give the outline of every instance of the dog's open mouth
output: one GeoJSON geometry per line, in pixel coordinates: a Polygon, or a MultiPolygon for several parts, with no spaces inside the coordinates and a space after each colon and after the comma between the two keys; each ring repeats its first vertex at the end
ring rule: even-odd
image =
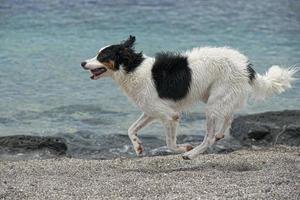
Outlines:
{"type": "Polygon", "coordinates": [[[99,78],[100,75],[107,71],[108,70],[104,67],[100,67],[102,68],[98,68],[90,70],[92,74],[93,75],[89,78],[96,80],[95,79],[99,78]]]}

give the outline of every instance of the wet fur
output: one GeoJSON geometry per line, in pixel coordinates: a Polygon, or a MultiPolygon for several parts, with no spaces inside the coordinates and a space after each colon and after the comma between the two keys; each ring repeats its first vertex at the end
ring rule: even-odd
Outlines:
{"type": "Polygon", "coordinates": [[[112,45],[104,47],[100,50],[97,56],[82,63],[83,68],[91,70],[104,67],[108,70],[93,78],[96,79],[107,76],[112,78],[126,94],[143,112],[137,121],[132,124],[128,131],[128,135],[131,140],[137,155],[142,155],[143,151],[142,144],[138,137],[138,132],[143,128],[155,121],[159,121],[163,124],[165,131],[167,147],[172,151],[182,153],[184,159],[192,159],[205,151],[218,140],[224,137],[224,135],[230,128],[234,113],[244,106],[249,94],[253,94],[255,98],[262,99],[271,95],[281,93],[291,86],[296,69],[285,69],[278,66],[272,66],[265,75],[261,75],[255,72],[247,57],[233,49],[224,47],[218,48],[213,47],[195,48],[190,51],[182,53],[160,53],[154,57],[149,57],[141,53],[137,53],[134,49],[135,37],[130,36],[127,40],[116,45],[112,45]],[[200,101],[206,103],[206,107],[205,111],[207,122],[207,132],[203,142],[192,150],[191,145],[176,145],[176,130],[179,124],[181,112],[191,108],[195,104],[200,101]]]}

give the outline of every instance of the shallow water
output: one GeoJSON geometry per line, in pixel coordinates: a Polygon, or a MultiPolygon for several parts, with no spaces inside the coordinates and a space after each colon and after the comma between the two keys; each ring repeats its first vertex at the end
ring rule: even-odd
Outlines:
{"type": "MultiPolygon", "coordinates": [[[[282,0],[248,1],[237,0],[221,2],[217,0],[207,1],[186,1],[157,0],[149,2],[144,0],[140,1],[114,1],[110,3],[106,1],[84,0],[65,1],[55,0],[31,0],[25,1],[17,0],[1,1],[0,8],[0,135],[28,134],[39,135],[62,135],[83,132],[97,134],[125,134],[128,127],[138,116],[140,112],[136,107],[132,105],[112,81],[108,79],[93,81],[89,80],[89,74],[81,69],[80,62],[85,59],[94,55],[100,47],[125,39],[130,34],[137,36],[137,43],[136,48],[151,56],[160,50],[181,51],[200,46],[230,46],[238,49],[247,55],[258,72],[262,73],[273,64],[280,64],[289,66],[300,63],[300,2],[296,0],[280,1],[282,0]]],[[[300,109],[300,80],[294,83],[295,88],[279,96],[274,97],[265,102],[251,103],[241,113],[251,113],[271,110],[300,109]]],[[[203,105],[201,104],[186,116],[180,133],[202,134],[204,129],[203,105]]],[[[158,134],[162,132],[160,124],[153,127],[143,132],[147,134],[158,134]]]]}

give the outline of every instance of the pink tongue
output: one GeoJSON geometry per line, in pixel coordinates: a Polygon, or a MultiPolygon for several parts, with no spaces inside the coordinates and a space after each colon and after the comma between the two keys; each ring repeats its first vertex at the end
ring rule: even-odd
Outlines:
{"type": "Polygon", "coordinates": [[[100,69],[96,69],[98,70],[94,70],[92,71],[93,75],[95,75],[96,76],[101,74],[102,72],[102,70],[100,69]]]}
{"type": "Polygon", "coordinates": [[[97,69],[92,70],[93,75],[97,76],[101,74],[107,70],[104,68],[99,68],[97,69]]]}

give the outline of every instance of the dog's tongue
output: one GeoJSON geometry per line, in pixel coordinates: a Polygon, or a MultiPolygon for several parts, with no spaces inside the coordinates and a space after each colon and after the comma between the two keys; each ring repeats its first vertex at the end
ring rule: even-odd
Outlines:
{"type": "Polygon", "coordinates": [[[106,68],[102,67],[100,68],[99,68],[91,70],[91,71],[93,74],[93,75],[97,76],[105,72],[106,70],[106,68]]]}

